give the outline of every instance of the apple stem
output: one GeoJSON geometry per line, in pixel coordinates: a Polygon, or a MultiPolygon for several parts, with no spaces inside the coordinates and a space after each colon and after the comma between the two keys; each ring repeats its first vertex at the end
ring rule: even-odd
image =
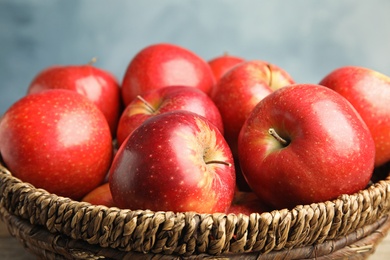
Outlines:
{"type": "Polygon", "coordinates": [[[286,146],[288,145],[288,141],[284,139],[279,135],[278,134],[275,130],[274,128],[270,128],[268,131],[268,133],[272,136],[283,145],[286,146]]]}
{"type": "Polygon", "coordinates": [[[144,103],[150,111],[151,113],[155,113],[156,112],[152,105],[139,95],[137,95],[137,97],[140,101],[144,103]]]}
{"type": "Polygon", "coordinates": [[[232,164],[228,162],[215,160],[211,160],[211,161],[204,162],[207,164],[211,164],[215,163],[216,164],[220,164],[227,165],[229,167],[233,166],[232,165],[232,164]]]}
{"type": "Polygon", "coordinates": [[[93,57],[88,63],[88,65],[92,65],[91,66],[95,64],[97,61],[97,57],[93,57]]]}
{"type": "Polygon", "coordinates": [[[271,64],[268,63],[267,66],[269,70],[270,74],[269,84],[267,85],[272,86],[272,80],[273,82],[272,73],[271,64]]]}

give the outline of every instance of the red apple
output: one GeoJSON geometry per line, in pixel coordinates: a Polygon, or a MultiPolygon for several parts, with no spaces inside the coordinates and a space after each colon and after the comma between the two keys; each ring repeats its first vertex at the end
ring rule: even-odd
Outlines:
{"type": "Polygon", "coordinates": [[[222,54],[224,55],[218,56],[208,61],[210,67],[212,71],[217,82],[218,82],[223,75],[236,65],[241,63],[245,61],[243,58],[235,56],[230,55],[227,53],[222,54]]]}
{"type": "Polygon", "coordinates": [[[14,176],[39,188],[43,188],[52,193],[78,200],[101,183],[109,169],[112,157],[112,139],[108,124],[102,112],[89,100],[73,91],[58,90],[48,90],[35,94],[25,96],[11,106],[6,112],[0,122],[0,154],[5,164],[14,176]]]}
{"type": "Polygon", "coordinates": [[[291,208],[299,204],[307,204],[320,202],[337,198],[340,194],[351,194],[365,188],[369,182],[374,168],[375,150],[374,142],[366,125],[357,112],[347,100],[337,93],[323,86],[308,84],[297,84],[277,90],[259,102],[246,121],[240,133],[238,146],[240,163],[243,173],[252,189],[259,197],[263,201],[276,208],[291,208]]]}
{"type": "Polygon", "coordinates": [[[143,95],[147,91],[167,86],[175,86],[179,85],[195,87],[200,89],[207,94],[215,83],[214,77],[208,63],[199,56],[187,49],[176,45],[164,43],[160,43],[145,47],[133,57],[129,64],[124,76],[122,86],[122,98],[126,106],[139,95],[143,95]]]}
{"type": "Polygon", "coordinates": [[[242,214],[244,214],[249,215],[253,213],[257,213],[261,214],[261,213],[270,211],[270,208],[263,203],[254,192],[249,192],[237,191],[234,197],[232,204],[229,208],[227,212],[228,213],[233,213],[237,215],[241,213],[242,214]]]}
{"type": "Polygon", "coordinates": [[[253,61],[247,61],[237,65],[222,77],[212,90],[211,97],[218,108],[221,114],[224,126],[225,133],[225,137],[231,148],[235,157],[237,153],[237,140],[240,130],[246,119],[252,110],[259,101],[274,91],[274,90],[293,83],[293,79],[282,69],[272,64],[262,61],[255,60],[253,61]]]}
{"type": "Polygon", "coordinates": [[[156,89],[148,92],[141,96],[139,96],[128,105],[122,114],[119,121],[117,132],[117,139],[120,146],[130,133],[147,119],[153,116],[170,111],[177,110],[185,110],[193,112],[203,116],[216,125],[219,130],[223,133],[223,125],[221,116],[218,109],[208,95],[202,91],[196,88],[184,86],[170,86],[156,89]]]}
{"type": "Polygon", "coordinates": [[[354,66],[346,66],[338,68],[331,72],[322,79],[319,84],[330,88],[342,95],[352,104],[362,117],[370,130],[376,146],[376,156],[375,165],[378,166],[390,161],[390,77],[371,69],[354,66]]]}
{"type": "Polygon", "coordinates": [[[109,207],[114,207],[115,205],[113,201],[109,186],[109,183],[107,182],[95,188],[82,198],[82,201],[90,203],[93,205],[103,205],[109,207]]]}
{"type": "Polygon", "coordinates": [[[203,117],[192,112],[182,110],[169,112],[155,116],[147,120],[130,135],[120,148],[114,159],[110,172],[109,182],[114,202],[118,207],[133,209],[148,209],[156,211],[172,211],[177,212],[194,211],[202,213],[225,212],[231,204],[235,189],[235,175],[234,164],[231,152],[226,142],[216,126],[203,117]]]}
{"type": "Polygon", "coordinates": [[[112,134],[116,134],[116,129],[120,114],[121,101],[120,96],[120,90],[119,85],[115,77],[108,71],[95,67],[90,64],[78,65],[54,66],[48,67],[37,74],[30,84],[27,93],[28,94],[38,93],[48,89],[65,89],[72,90],[86,97],[96,105],[102,111],[106,118],[110,127],[112,134]]]}

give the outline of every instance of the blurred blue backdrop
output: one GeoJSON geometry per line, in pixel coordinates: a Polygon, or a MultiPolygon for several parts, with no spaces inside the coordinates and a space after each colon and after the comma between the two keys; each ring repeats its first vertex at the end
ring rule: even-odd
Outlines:
{"type": "Polygon", "coordinates": [[[368,67],[390,75],[390,1],[384,0],[311,1],[307,0],[283,1],[239,0],[217,0],[203,1],[199,0],[127,1],[80,0],[76,1],[44,0],[0,0],[0,116],[14,102],[25,94],[28,84],[37,73],[46,67],[55,64],[81,64],[89,62],[92,57],[99,58],[95,66],[111,71],[120,82],[129,62],[134,55],[145,46],[159,42],[170,42],[188,48],[207,60],[226,52],[248,59],[260,59],[269,61],[285,69],[297,82],[316,83],[334,68],[345,65],[358,65],[368,67]]]}

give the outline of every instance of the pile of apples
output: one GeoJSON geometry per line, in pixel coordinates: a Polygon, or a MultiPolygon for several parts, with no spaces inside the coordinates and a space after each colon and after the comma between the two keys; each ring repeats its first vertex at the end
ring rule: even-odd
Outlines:
{"type": "Polygon", "coordinates": [[[92,63],[83,65],[52,66],[38,73],[27,88],[26,95],[12,105],[0,119],[0,153],[2,162],[14,176],[52,193],[91,203],[135,210],[139,209],[161,211],[212,213],[216,212],[248,214],[273,209],[292,208],[297,205],[333,200],[342,194],[351,194],[366,188],[373,176],[374,170],[390,162],[390,78],[371,69],[353,66],[340,67],[329,73],[317,84],[295,82],[288,72],[273,64],[260,60],[251,60],[224,54],[207,61],[184,47],[165,43],[158,43],[141,49],[130,61],[120,84],[110,72],[95,67],[92,63]]]}

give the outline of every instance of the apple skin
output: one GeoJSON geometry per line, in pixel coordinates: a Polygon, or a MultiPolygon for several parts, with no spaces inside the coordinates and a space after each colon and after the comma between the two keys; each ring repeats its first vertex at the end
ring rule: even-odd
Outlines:
{"type": "Polygon", "coordinates": [[[225,212],[229,207],[233,199],[235,188],[235,175],[234,162],[228,145],[217,128],[205,118],[192,112],[182,110],[164,113],[148,119],[127,138],[126,142],[122,144],[112,164],[109,179],[110,187],[115,204],[120,208],[135,209],[148,209],[156,211],[166,211],[181,212],[192,211],[203,213],[225,212]]]}
{"type": "Polygon", "coordinates": [[[207,62],[199,56],[187,49],[177,45],[165,43],[158,43],[146,47],[137,53],[131,60],[126,70],[122,83],[122,98],[125,106],[135,99],[137,95],[141,95],[153,89],[169,86],[179,86],[177,85],[196,87],[208,94],[210,90],[215,83],[215,79],[211,70],[207,62]]]}
{"type": "Polygon", "coordinates": [[[221,114],[224,126],[225,138],[230,146],[232,151],[235,156],[237,155],[237,141],[240,130],[246,119],[257,103],[275,90],[287,85],[293,84],[294,82],[287,72],[277,66],[264,61],[254,60],[241,63],[237,65],[222,77],[212,90],[211,97],[218,108],[221,114]]]}
{"type": "Polygon", "coordinates": [[[32,81],[28,87],[27,94],[32,94],[41,92],[50,89],[65,89],[72,90],[86,97],[96,105],[100,109],[107,119],[112,134],[115,134],[121,110],[121,106],[120,89],[119,84],[114,76],[109,72],[89,64],[83,65],[68,65],[62,66],[58,65],[49,67],[39,72],[32,81]]]}
{"type": "Polygon", "coordinates": [[[106,182],[97,187],[84,196],[81,201],[90,203],[93,205],[103,205],[109,207],[115,207],[110,190],[109,184],[110,183],[106,182]]]}
{"type": "Polygon", "coordinates": [[[112,156],[112,138],[108,124],[102,112],[89,100],[73,91],[55,89],[57,90],[48,90],[35,94],[28,95],[15,102],[5,113],[0,122],[0,154],[5,164],[14,176],[39,188],[43,188],[52,193],[78,200],[101,183],[110,167],[112,156]]]}
{"type": "Polygon", "coordinates": [[[123,112],[120,118],[117,130],[117,135],[118,145],[122,144],[129,134],[133,131],[147,119],[156,115],[175,110],[185,110],[193,112],[203,116],[208,119],[211,123],[215,124],[221,133],[223,134],[223,122],[219,110],[209,96],[202,91],[196,88],[184,86],[172,86],[155,89],[142,95],[142,99],[137,98],[128,105],[123,112]]]}
{"type": "Polygon", "coordinates": [[[245,61],[245,59],[240,57],[231,55],[227,53],[223,53],[225,54],[212,58],[214,59],[209,60],[208,63],[210,67],[217,82],[218,82],[223,75],[236,65],[241,63],[245,61]]]}
{"type": "Polygon", "coordinates": [[[305,204],[316,203],[337,198],[340,194],[351,194],[365,188],[369,182],[373,172],[375,156],[375,148],[373,139],[366,125],[358,113],[346,99],[334,91],[322,86],[311,84],[296,84],[278,90],[263,99],[254,109],[246,121],[240,133],[239,140],[239,155],[240,165],[247,182],[260,199],[276,209],[291,208],[299,204],[305,204]],[[270,129],[274,129],[278,136],[287,141],[287,145],[279,141],[270,134],[270,129]]]}
{"type": "Polygon", "coordinates": [[[390,161],[390,77],[368,68],[353,66],[344,66],[336,69],[332,71],[321,80],[319,84],[332,89],[346,98],[355,108],[359,113],[369,128],[374,140],[376,147],[376,157],[375,164],[377,167],[390,161]]]}

